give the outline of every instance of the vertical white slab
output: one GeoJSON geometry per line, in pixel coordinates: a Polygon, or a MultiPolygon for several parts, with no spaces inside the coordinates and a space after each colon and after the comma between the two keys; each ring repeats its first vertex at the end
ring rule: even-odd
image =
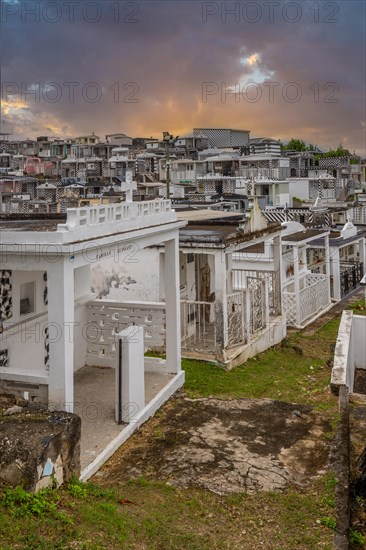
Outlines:
{"type": "Polygon", "coordinates": [[[331,259],[333,282],[333,296],[334,300],[339,301],[341,300],[341,293],[340,276],[341,278],[340,269],[340,262],[339,247],[333,247],[331,254],[331,259]]]}
{"type": "Polygon", "coordinates": [[[144,332],[143,327],[131,326],[119,333],[117,338],[116,361],[116,422],[132,423],[145,406],[144,356],[144,332]]]}

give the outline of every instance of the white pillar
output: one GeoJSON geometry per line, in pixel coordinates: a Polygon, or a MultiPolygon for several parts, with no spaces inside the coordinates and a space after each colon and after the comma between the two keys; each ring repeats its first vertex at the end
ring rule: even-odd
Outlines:
{"type": "Polygon", "coordinates": [[[48,298],[49,360],[50,364],[49,379],[49,405],[51,409],[73,411],[74,393],[74,371],[73,367],[74,357],[74,340],[73,336],[74,316],[74,273],[73,266],[68,257],[63,257],[56,262],[50,265],[47,270],[48,298]]]}
{"type": "Polygon", "coordinates": [[[273,239],[273,268],[275,273],[277,277],[277,284],[274,285],[273,292],[275,293],[274,300],[278,302],[279,306],[279,314],[282,315],[283,311],[282,283],[282,251],[281,238],[282,237],[278,236],[273,239]]]}
{"type": "Polygon", "coordinates": [[[131,423],[135,421],[137,416],[143,409],[145,405],[145,389],[144,366],[144,331],[143,327],[135,326],[130,326],[118,334],[116,354],[116,422],[131,423]]]}
{"type": "Polygon", "coordinates": [[[159,300],[164,302],[165,298],[165,253],[161,252],[159,252],[159,300]]]}
{"type": "Polygon", "coordinates": [[[232,294],[233,290],[233,264],[232,253],[228,253],[226,256],[227,268],[227,292],[232,294]]]}
{"type": "Polygon", "coordinates": [[[262,289],[264,297],[264,312],[265,324],[267,328],[269,325],[270,320],[269,301],[269,284],[267,279],[262,280],[262,289]]]}
{"type": "Polygon", "coordinates": [[[366,254],[365,245],[365,239],[364,237],[360,239],[359,244],[359,260],[363,265],[363,272],[366,273],[365,258],[365,252],[366,254]]]}
{"type": "Polygon", "coordinates": [[[246,287],[245,291],[244,289],[245,300],[244,309],[245,307],[244,318],[245,325],[244,328],[244,332],[246,340],[245,339],[246,344],[249,340],[251,335],[252,330],[251,329],[251,295],[250,290],[246,287]]]}
{"type": "Polygon", "coordinates": [[[168,372],[173,373],[178,373],[181,369],[181,345],[180,322],[180,288],[179,265],[179,238],[178,236],[173,239],[165,242],[165,270],[164,268],[165,284],[166,322],[166,360],[168,372]]]}
{"type": "Polygon", "coordinates": [[[224,251],[219,251],[214,256],[214,279],[215,303],[216,340],[217,354],[219,359],[223,357],[224,351],[228,345],[227,293],[227,279],[226,256],[224,251]]]}
{"type": "Polygon", "coordinates": [[[337,301],[341,301],[341,290],[340,279],[341,275],[340,270],[340,256],[338,247],[333,247],[331,254],[331,262],[333,282],[333,299],[337,301]]]}
{"type": "Polygon", "coordinates": [[[328,303],[330,303],[331,299],[330,276],[331,278],[330,265],[330,253],[329,240],[329,236],[328,234],[325,238],[325,274],[326,272],[328,287],[327,285],[328,291],[328,303]]]}
{"type": "Polygon", "coordinates": [[[296,299],[296,324],[301,326],[301,319],[300,292],[299,269],[299,248],[296,244],[293,248],[294,275],[294,291],[296,299]]]}

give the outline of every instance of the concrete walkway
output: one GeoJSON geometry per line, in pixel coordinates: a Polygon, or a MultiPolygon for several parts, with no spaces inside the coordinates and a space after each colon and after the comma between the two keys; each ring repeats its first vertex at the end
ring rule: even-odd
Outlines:
{"type": "MultiPolygon", "coordinates": [[[[127,426],[115,423],[115,372],[113,368],[84,367],[75,373],[75,401],[74,412],[81,417],[81,466],[82,470],[92,462],[105,448],[127,426]]],[[[151,372],[145,372],[145,404],[149,403],[166,385],[175,376],[151,372]]]]}

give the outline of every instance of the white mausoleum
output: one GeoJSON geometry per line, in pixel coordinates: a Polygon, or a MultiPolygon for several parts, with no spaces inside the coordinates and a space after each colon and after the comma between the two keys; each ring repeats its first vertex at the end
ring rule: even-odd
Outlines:
{"type": "Polygon", "coordinates": [[[52,409],[78,412],[82,418],[82,444],[84,477],[88,477],[138,425],[156,410],[185,381],[181,365],[179,283],[179,230],[186,222],[178,221],[168,199],[142,202],[128,202],[105,206],[70,209],[62,220],[59,215],[44,219],[4,217],[0,220],[1,232],[0,308],[2,324],[0,339],[0,389],[46,403],[52,409]],[[103,266],[103,260],[113,260],[116,264],[134,261],[134,252],[153,245],[163,246],[165,251],[165,303],[96,300],[91,288],[91,267],[97,263],[103,266]],[[162,347],[166,348],[166,360],[144,357],[146,350],[162,347]]]}

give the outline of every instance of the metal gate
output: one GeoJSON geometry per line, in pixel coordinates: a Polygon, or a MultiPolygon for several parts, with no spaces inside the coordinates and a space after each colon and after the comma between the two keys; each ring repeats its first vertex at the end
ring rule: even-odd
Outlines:
{"type": "Polygon", "coordinates": [[[363,276],[363,263],[356,263],[352,264],[348,263],[340,264],[340,279],[341,297],[345,296],[353,290],[357,288],[363,276]]]}

